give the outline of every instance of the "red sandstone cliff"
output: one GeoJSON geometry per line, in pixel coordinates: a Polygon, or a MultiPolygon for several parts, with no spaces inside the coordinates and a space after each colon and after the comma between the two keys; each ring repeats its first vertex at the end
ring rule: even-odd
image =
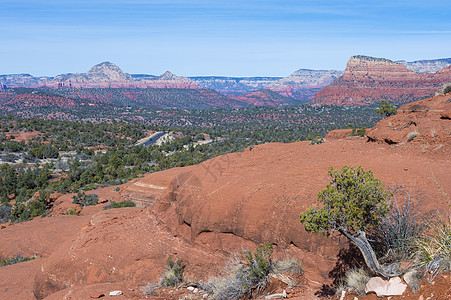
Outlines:
{"type": "Polygon", "coordinates": [[[366,105],[379,102],[384,99],[396,103],[405,103],[420,99],[432,95],[439,90],[444,83],[451,81],[451,65],[435,73],[424,73],[420,74],[409,70],[401,64],[385,59],[362,56],[353,56],[348,62],[345,70],[343,76],[337,79],[329,86],[317,92],[311,103],[322,105],[366,105]]]}

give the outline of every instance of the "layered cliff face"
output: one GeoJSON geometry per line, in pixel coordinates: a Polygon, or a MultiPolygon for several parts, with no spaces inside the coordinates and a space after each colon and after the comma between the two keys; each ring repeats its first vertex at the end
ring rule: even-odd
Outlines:
{"type": "Polygon", "coordinates": [[[320,90],[320,89],[329,85],[336,79],[343,75],[343,71],[329,70],[315,70],[301,69],[296,71],[289,76],[281,79],[269,85],[265,88],[278,93],[279,94],[288,97],[303,101],[307,101],[313,99],[315,93],[320,90]]]}
{"type": "Polygon", "coordinates": [[[348,62],[345,70],[343,76],[337,79],[329,86],[319,91],[315,96],[312,103],[322,105],[346,105],[350,106],[359,105],[367,105],[376,103],[383,99],[391,101],[397,104],[411,102],[431,95],[438,91],[444,83],[451,81],[451,65],[435,73],[430,73],[420,74],[410,70],[401,64],[386,59],[363,56],[353,56],[348,62]]]}

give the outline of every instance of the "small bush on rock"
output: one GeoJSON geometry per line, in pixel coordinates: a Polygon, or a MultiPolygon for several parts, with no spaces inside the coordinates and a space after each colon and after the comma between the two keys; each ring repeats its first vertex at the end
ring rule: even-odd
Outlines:
{"type": "Polygon", "coordinates": [[[158,285],[150,283],[149,282],[146,286],[142,287],[142,292],[146,295],[152,295],[158,287],[158,285]]]}
{"type": "Polygon", "coordinates": [[[119,208],[128,207],[135,207],[136,205],[135,203],[129,200],[125,200],[123,201],[118,202],[110,201],[112,202],[108,205],[103,208],[105,209],[119,208]]]}
{"type": "Polygon", "coordinates": [[[77,215],[77,209],[74,207],[75,208],[69,209],[66,210],[65,215],[77,215]]]}
{"type": "Polygon", "coordinates": [[[394,115],[396,115],[397,111],[396,107],[393,104],[386,100],[382,100],[380,103],[380,107],[376,108],[375,113],[384,117],[388,117],[394,115]]]}
{"type": "Polygon", "coordinates": [[[31,260],[35,259],[35,257],[23,257],[23,256],[19,254],[10,258],[4,259],[0,259],[0,267],[6,266],[14,264],[31,260]]]}
{"type": "Polygon", "coordinates": [[[201,288],[211,295],[213,299],[220,300],[235,300],[239,299],[243,296],[242,285],[242,281],[234,274],[229,276],[223,277],[218,277],[210,279],[207,283],[202,283],[201,288]]]}
{"type": "Polygon", "coordinates": [[[234,271],[231,275],[225,277],[215,278],[212,279],[201,287],[206,291],[212,295],[214,299],[223,300],[230,299],[230,300],[243,298],[244,297],[251,297],[254,292],[260,292],[266,287],[269,277],[269,275],[273,269],[273,264],[271,258],[273,252],[273,248],[272,244],[265,244],[265,245],[258,247],[255,252],[247,251],[243,251],[234,255],[231,266],[234,271]]]}
{"type": "Polygon", "coordinates": [[[167,263],[165,272],[162,279],[161,280],[161,285],[163,286],[170,287],[174,287],[182,282],[183,282],[184,278],[183,275],[185,266],[182,259],[179,259],[175,261],[173,259],[170,255],[167,259],[167,263]]]}
{"type": "Polygon", "coordinates": [[[347,289],[351,289],[357,293],[358,295],[362,295],[365,294],[365,287],[368,282],[371,278],[367,271],[362,268],[358,268],[360,269],[354,269],[349,271],[347,274],[344,282],[347,289]]]}
{"type": "Polygon", "coordinates": [[[446,217],[441,217],[436,221],[431,223],[425,234],[418,238],[416,242],[416,245],[420,260],[419,265],[425,267],[425,273],[429,274],[429,280],[432,281],[435,277],[437,275],[444,271],[451,271],[451,214],[446,217]]]}
{"type": "Polygon", "coordinates": [[[391,256],[392,260],[397,261],[409,258],[415,250],[415,240],[424,232],[426,225],[424,218],[419,211],[419,207],[412,200],[412,190],[407,190],[401,187],[393,187],[393,199],[389,202],[390,210],[376,229],[372,238],[379,252],[391,256]]]}
{"type": "Polygon", "coordinates": [[[241,280],[242,284],[242,288],[245,295],[251,294],[253,290],[260,291],[264,289],[267,283],[268,277],[271,270],[271,256],[273,252],[273,248],[272,244],[265,244],[265,245],[258,247],[254,253],[250,251],[243,251],[241,254],[242,257],[237,257],[237,263],[239,266],[237,273],[237,277],[241,280]]]}
{"type": "Polygon", "coordinates": [[[84,207],[92,205],[96,205],[98,202],[98,195],[94,194],[90,194],[86,195],[85,192],[81,191],[72,197],[72,203],[77,204],[78,204],[84,207]]]}
{"type": "Polygon", "coordinates": [[[303,269],[299,261],[298,260],[293,258],[289,258],[284,260],[276,261],[273,265],[274,272],[280,273],[285,272],[290,273],[294,275],[298,275],[303,273],[303,269]]]}

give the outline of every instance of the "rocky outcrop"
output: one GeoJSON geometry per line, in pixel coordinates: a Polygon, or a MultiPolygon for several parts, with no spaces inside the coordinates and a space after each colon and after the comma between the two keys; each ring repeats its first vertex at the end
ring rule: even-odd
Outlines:
{"type": "Polygon", "coordinates": [[[436,96],[412,103],[406,104],[399,108],[396,115],[391,116],[380,121],[372,128],[367,130],[366,134],[369,139],[376,142],[400,145],[411,144],[420,144],[424,146],[424,151],[434,149],[438,151],[449,151],[450,136],[451,132],[450,125],[450,121],[446,116],[451,113],[451,93],[447,93],[449,94],[436,96]]]}
{"type": "Polygon", "coordinates": [[[431,95],[438,91],[444,83],[451,81],[451,65],[435,73],[427,74],[419,74],[409,70],[401,64],[385,59],[362,56],[354,56],[348,62],[343,76],[337,79],[329,86],[321,90],[317,93],[311,103],[322,105],[346,105],[350,106],[359,105],[366,105],[376,103],[383,99],[391,101],[397,104],[411,102],[431,95]]]}

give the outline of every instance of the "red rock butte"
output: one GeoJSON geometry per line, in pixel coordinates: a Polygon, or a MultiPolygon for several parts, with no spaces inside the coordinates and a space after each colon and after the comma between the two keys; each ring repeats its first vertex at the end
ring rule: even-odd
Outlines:
{"type": "Polygon", "coordinates": [[[441,88],[443,84],[451,81],[451,66],[446,67],[441,70],[434,73],[417,73],[407,69],[404,65],[386,59],[363,56],[353,56],[349,61],[342,77],[336,79],[328,86],[316,93],[314,98],[311,103],[321,105],[345,105],[349,106],[366,105],[380,102],[382,100],[387,100],[397,103],[405,103],[424,98],[432,95],[441,88]]]}

